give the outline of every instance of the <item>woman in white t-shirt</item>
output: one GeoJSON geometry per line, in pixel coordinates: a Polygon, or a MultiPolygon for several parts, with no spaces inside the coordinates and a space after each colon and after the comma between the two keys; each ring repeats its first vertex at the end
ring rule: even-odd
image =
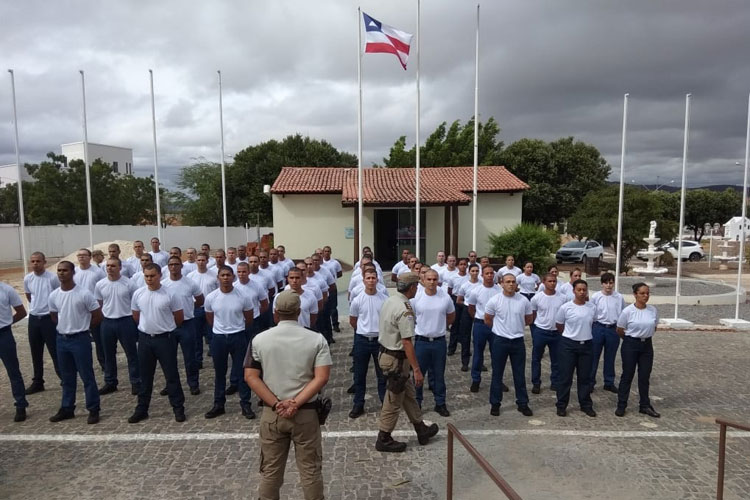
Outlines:
{"type": "Polygon", "coordinates": [[[639,412],[654,418],[660,418],[660,413],[656,412],[650,402],[649,396],[650,376],[653,364],[653,353],[652,338],[659,320],[657,309],[653,306],[647,305],[650,294],[650,288],[644,283],[636,283],[633,287],[635,303],[624,308],[617,321],[617,333],[623,340],[621,349],[622,371],[618,392],[618,402],[615,414],[619,417],[624,416],[632,383],[636,368],[638,369],[639,412]]]}
{"type": "Polygon", "coordinates": [[[532,271],[534,271],[534,267],[533,263],[529,261],[524,264],[523,269],[523,273],[519,274],[516,278],[517,283],[520,293],[530,301],[536,293],[537,288],[541,283],[539,276],[532,271]]]}

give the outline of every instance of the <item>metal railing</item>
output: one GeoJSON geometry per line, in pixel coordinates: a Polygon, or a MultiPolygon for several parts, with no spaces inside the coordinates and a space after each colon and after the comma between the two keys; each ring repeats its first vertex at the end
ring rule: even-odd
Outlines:
{"type": "Polygon", "coordinates": [[[520,496],[502,477],[496,470],[474,447],[458,429],[452,424],[448,422],[447,457],[447,500],[453,500],[453,442],[454,436],[458,440],[490,478],[506,496],[509,500],[523,500],[520,496]]]}
{"type": "Polygon", "coordinates": [[[718,468],[717,491],[717,500],[723,500],[725,464],[726,441],[727,427],[731,427],[737,429],[750,432],[750,425],[741,424],[720,418],[716,418],[715,422],[720,425],[720,438],[719,445],[718,468]]]}

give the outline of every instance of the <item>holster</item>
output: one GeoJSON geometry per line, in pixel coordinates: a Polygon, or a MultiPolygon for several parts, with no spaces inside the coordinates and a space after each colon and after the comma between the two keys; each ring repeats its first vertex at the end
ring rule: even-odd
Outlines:
{"type": "Polygon", "coordinates": [[[321,397],[318,401],[319,403],[316,409],[320,425],[324,425],[331,410],[332,406],[332,400],[328,397],[321,397]]]}
{"type": "Polygon", "coordinates": [[[387,378],[387,390],[395,394],[399,394],[404,392],[406,384],[409,379],[409,375],[408,372],[404,375],[403,368],[404,359],[398,359],[397,368],[395,371],[384,372],[387,378]]]}

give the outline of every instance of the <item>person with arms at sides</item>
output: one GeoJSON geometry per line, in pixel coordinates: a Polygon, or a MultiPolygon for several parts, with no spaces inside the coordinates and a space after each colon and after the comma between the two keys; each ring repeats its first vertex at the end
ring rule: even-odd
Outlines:
{"type": "Polygon", "coordinates": [[[96,249],[91,252],[91,260],[93,261],[92,265],[104,271],[106,265],[103,251],[99,249],[96,249]]]}
{"type": "Polygon", "coordinates": [[[270,248],[268,252],[269,262],[268,260],[268,265],[274,274],[280,273],[283,279],[285,279],[289,269],[287,266],[279,262],[278,257],[278,250],[275,248],[270,248]]]}
{"type": "MultiPolygon", "coordinates": [[[[568,282],[561,285],[560,289],[558,291],[570,301],[573,300],[575,295],[574,290],[574,283],[581,279],[582,274],[580,268],[576,268],[570,272],[570,278],[568,282]]],[[[585,299],[588,300],[588,295],[585,299]]]]}
{"type": "Polygon", "coordinates": [[[533,263],[529,261],[524,264],[522,273],[516,275],[516,281],[518,285],[520,293],[529,300],[534,296],[541,281],[538,275],[534,273],[534,267],[533,263]]]}
{"type": "MultiPolygon", "coordinates": [[[[474,286],[482,286],[482,282],[479,279],[479,267],[476,263],[469,266],[467,273],[467,279],[461,280],[459,285],[454,291],[456,299],[457,317],[457,321],[459,325],[456,330],[457,336],[457,342],[461,347],[461,371],[468,372],[471,359],[471,336],[474,320],[473,316],[469,312],[468,306],[465,301],[465,297],[474,286]]],[[[451,342],[452,343],[453,337],[452,333],[451,342]]]]}
{"type": "Polygon", "coordinates": [[[136,273],[142,270],[141,261],[141,257],[144,253],[144,243],[138,239],[133,242],[133,248],[134,254],[126,259],[125,263],[129,267],[130,271],[130,275],[128,277],[132,279],[135,274],[136,273]]]}
{"type": "Polygon", "coordinates": [[[45,345],[52,360],[55,372],[61,378],[57,357],[56,337],[57,333],[49,311],[49,297],[51,292],[59,287],[60,283],[56,275],[46,270],[46,256],[41,252],[35,252],[31,254],[30,261],[31,272],[24,277],[24,292],[29,305],[28,336],[33,368],[32,384],[24,390],[27,396],[45,390],[44,369],[44,361],[43,357],[45,345]]]}
{"type": "MultiPolygon", "coordinates": [[[[259,331],[260,319],[260,315],[266,312],[269,306],[268,293],[267,289],[256,280],[250,280],[249,273],[249,263],[242,261],[237,264],[237,272],[235,286],[245,291],[250,295],[253,302],[253,322],[246,330],[247,342],[250,343],[254,337],[259,331]]],[[[237,384],[230,381],[230,385],[235,385],[237,384]]]]}
{"type": "Polygon", "coordinates": [[[16,344],[11,326],[24,318],[27,314],[20,297],[11,286],[4,282],[0,282],[0,359],[5,367],[10,383],[12,395],[15,401],[16,408],[13,422],[21,422],[27,419],[26,409],[28,405],[23,378],[19,366],[16,344]]]}
{"type": "MultiPolygon", "coordinates": [[[[258,255],[251,255],[248,257],[249,273],[249,277],[251,281],[255,281],[263,286],[267,291],[269,302],[270,304],[277,291],[272,273],[260,270],[260,260],[258,255]]],[[[266,311],[261,313],[260,320],[259,331],[263,331],[274,325],[273,312],[270,306],[266,311]]]]}
{"type": "MultiPolygon", "coordinates": [[[[559,271],[556,265],[552,265],[547,267],[547,274],[553,275],[556,279],[556,286],[555,290],[559,293],[563,285],[559,278],[559,271]]],[[[544,290],[544,280],[537,286],[537,292],[544,290]]],[[[565,297],[569,300],[573,299],[570,297],[565,297]]]]}
{"type": "Polygon", "coordinates": [[[177,343],[174,332],[183,323],[184,313],[179,298],[169,293],[161,283],[161,269],[158,264],[150,263],[143,269],[146,286],[135,290],[131,303],[132,315],[139,329],[138,355],[142,386],[135,411],[128,419],[128,423],[137,423],[147,418],[153,390],[153,383],[157,362],[160,364],[165,376],[169,399],[177,423],[186,421],[184,405],[185,399],[177,366],[177,343]]]}
{"type": "Polygon", "coordinates": [[[471,250],[468,254],[468,266],[470,266],[473,264],[479,264],[477,261],[477,255],[476,251],[471,250]]]}
{"type": "MultiPolygon", "coordinates": [[[[314,325],[318,318],[318,301],[315,296],[314,292],[303,288],[302,283],[302,271],[296,268],[292,268],[287,275],[288,284],[287,289],[297,293],[300,297],[300,313],[298,317],[298,321],[300,325],[308,329],[312,330],[311,325],[314,325]]],[[[279,323],[278,314],[276,310],[276,300],[274,300],[274,322],[279,323]]]]}
{"type": "MultiPolygon", "coordinates": [[[[492,339],[492,329],[485,324],[485,307],[488,301],[496,295],[502,293],[502,289],[494,282],[494,269],[488,265],[482,269],[482,284],[472,287],[464,298],[470,315],[473,319],[473,345],[474,349],[471,370],[472,383],[469,391],[475,393],[479,391],[484,363],[484,348],[492,339]]],[[[490,352],[494,346],[490,343],[490,352]]]]}
{"type": "Polygon", "coordinates": [[[563,417],[567,416],[567,407],[569,402],[574,370],[576,373],[578,398],[581,411],[590,417],[596,417],[590,394],[590,380],[592,353],[592,326],[596,312],[595,306],[587,301],[588,293],[587,281],[578,279],[573,284],[574,299],[565,303],[558,309],[555,319],[557,330],[563,334],[558,347],[559,381],[557,388],[557,415],[563,417]]]}
{"type": "MultiPolygon", "coordinates": [[[[247,350],[246,329],[253,321],[252,300],[250,295],[233,286],[235,277],[230,266],[221,266],[219,270],[218,277],[220,286],[206,297],[205,303],[206,319],[207,323],[212,326],[213,336],[211,341],[215,378],[213,407],[204,415],[208,420],[225,414],[226,390],[226,381],[229,357],[233,358],[231,370],[236,375],[242,373],[244,357],[247,350]]],[[[255,414],[250,406],[250,389],[243,378],[238,386],[242,415],[249,419],[255,419],[255,414]]]]}
{"type": "Polygon", "coordinates": [[[315,335],[297,323],[300,306],[299,296],[291,291],[282,291],[276,301],[279,318],[279,325],[259,334],[248,349],[245,359],[245,379],[250,387],[264,402],[259,429],[261,449],[259,499],[278,499],[283,480],[290,444],[294,442],[296,459],[304,500],[321,500],[325,497],[322,470],[323,457],[321,427],[317,409],[321,404],[317,397],[329,380],[332,362],[328,345],[322,335],[315,335]]]}
{"type": "Polygon", "coordinates": [[[402,271],[402,273],[405,272],[415,272],[415,266],[419,263],[419,259],[415,256],[412,254],[410,254],[408,262],[408,270],[406,271],[402,271]]]}
{"type": "Polygon", "coordinates": [[[197,269],[197,265],[196,261],[197,253],[196,249],[192,247],[188,247],[185,252],[186,256],[186,260],[183,264],[183,272],[185,276],[189,275],[189,274],[197,269]]]}
{"type": "Polygon", "coordinates": [[[218,275],[218,271],[220,267],[224,266],[226,261],[226,252],[222,249],[218,249],[214,251],[214,264],[212,268],[218,275]]]}
{"type": "MultiPolygon", "coordinates": [[[[162,280],[166,280],[169,279],[170,274],[168,266],[168,260],[173,257],[176,257],[180,259],[180,262],[182,262],[182,250],[178,247],[171,247],[169,251],[167,262],[162,268],[162,280]]],[[[183,266],[182,271],[182,276],[186,276],[187,272],[183,266]]]]}
{"type": "Polygon", "coordinates": [[[637,283],[632,287],[636,302],[624,308],[617,321],[617,333],[623,340],[621,350],[622,366],[623,370],[618,391],[618,402],[615,414],[619,417],[624,416],[633,379],[637,368],[638,372],[639,412],[658,419],[660,415],[652,406],[649,397],[650,379],[653,363],[653,350],[652,339],[659,321],[658,312],[655,307],[647,304],[650,294],[650,288],[644,283],[637,283]]]}
{"type": "Polygon", "coordinates": [[[236,247],[237,255],[237,263],[243,262],[247,263],[247,247],[245,244],[241,244],[236,247]]]}
{"type": "Polygon", "coordinates": [[[516,277],[524,271],[515,266],[515,260],[513,255],[508,255],[505,260],[506,265],[500,268],[497,273],[498,284],[502,279],[505,274],[510,273],[516,277]]]}
{"type": "Polygon", "coordinates": [[[141,382],[138,363],[137,348],[138,335],[136,326],[132,318],[131,302],[133,293],[136,289],[133,282],[120,274],[122,263],[118,258],[111,257],[107,261],[107,277],[97,282],[95,286],[94,296],[102,308],[103,319],[100,326],[102,343],[105,359],[104,384],[99,390],[100,396],[116,392],[118,387],[117,366],[117,346],[118,340],[126,355],[129,378],[131,386],[131,394],[136,395],[140,392],[141,382]]]}
{"type": "Polygon", "coordinates": [[[412,255],[409,249],[405,248],[401,250],[401,260],[396,263],[393,267],[391,273],[391,281],[395,283],[397,279],[398,274],[410,271],[409,270],[409,260],[412,255]]]}
{"type": "Polygon", "coordinates": [[[259,271],[263,273],[268,273],[273,281],[276,292],[283,290],[284,284],[284,272],[278,266],[271,267],[269,264],[269,259],[268,252],[262,250],[258,252],[259,264],[259,271]]]}
{"type": "Polygon", "coordinates": [[[326,245],[323,249],[321,265],[325,267],[334,277],[334,283],[329,291],[330,311],[330,316],[333,332],[340,333],[340,328],[338,314],[338,301],[337,280],[342,277],[343,273],[342,267],[338,260],[332,258],[332,250],[330,246],[326,245]]]}
{"type": "Polygon", "coordinates": [[[211,256],[211,252],[210,245],[204,242],[201,246],[200,253],[204,253],[207,257],[207,265],[208,269],[216,267],[216,260],[212,257],[211,256]]]}
{"type": "MultiPolygon", "coordinates": [[[[364,282],[360,282],[350,291],[349,296],[349,303],[353,302],[356,297],[364,291],[365,287],[364,282]]],[[[387,298],[389,295],[387,288],[383,284],[376,280],[376,291],[380,294],[387,298]]],[[[364,265],[363,273],[370,269],[375,270],[377,275],[376,267],[370,263],[364,265]]]]}
{"type": "Polygon", "coordinates": [[[532,336],[532,349],[531,368],[532,394],[539,394],[541,390],[541,361],[546,347],[549,349],[550,359],[550,391],[556,391],[559,384],[559,373],[558,350],[560,335],[556,326],[556,316],[559,309],[568,300],[556,290],[557,278],[554,274],[548,273],[544,277],[542,290],[535,294],[531,301],[534,318],[530,328],[532,336]]]}
{"type": "MultiPolygon", "coordinates": [[[[414,312],[416,324],[415,331],[415,353],[422,373],[431,373],[433,377],[432,387],[435,400],[435,412],[444,417],[451,416],[446,404],[445,370],[447,347],[446,338],[446,331],[455,320],[455,307],[448,294],[438,287],[439,272],[428,268],[423,279],[425,292],[411,299],[410,303],[414,312]]],[[[423,397],[422,387],[417,387],[416,392],[416,399],[421,408],[423,397]]]]}
{"type": "Polygon", "coordinates": [[[456,273],[451,276],[448,283],[446,282],[448,292],[454,304],[456,316],[450,330],[450,339],[447,354],[449,356],[455,354],[458,342],[460,323],[462,316],[462,312],[465,307],[463,303],[459,304],[457,293],[463,283],[469,280],[469,275],[467,272],[467,263],[466,259],[460,259],[456,268],[456,273]]]}
{"type": "Polygon", "coordinates": [[[315,277],[324,282],[327,286],[328,295],[324,303],[323,309],[319,311],[317,322],[317,330],[323,334],[330,343],[334,343],[332,325],[330,315],[330,310],[332,302],[332,296],[337,294],[335,274],[321,265],[322,257],[315,253],[310,258],[312,261],[315,272],[315,277]]]}
{"type": "Polygon", "coordinates": [[[147,253],[143,253],[140,258],[140,270],[134,273],[131,279],[136,289],[146,286],[144,275],[144,271],[145,267],[154,262],[151,255],[147,253]]]}
{"type": "Polygon", "coordinates": [[[606,272],[601,275],[601,291],[597,292],[591,297],[591,301],[596,307],[596,315],[592,330],[593,357],[592,362],[592,370],[590,378],[591,386],[591,392],[593,392],[596,384],[596,376],[601,355],[603,349],[604,353],[603,372],[604,390],[617,394],[618,390],[615,384],[615,361],[620,342],[616,329],[616,323],[625,305],[623,296],[618,292],[614,291],[614,277],[612,273],[606,272]]]}
{"type": "Polygon", "coordinates": [[[447,267],[445,251],[441,250],[436,253],[436,263],[430,266],[433,270],[437,271],[439,275],[439,282],[442,283],[442,278],[443,274],[447,267]]]}
{"type": "Polygon", "coordinates": [[[168,252],[160,249],[160,241],[158,237],[154,237],[150,239],[150,243],[152,250],[148,252],[152,257],[153,262],[158,265],[162,268],[166,265],[169,256],[168,252]]]}
{"type": "Polygon", "coordinates": [[[372,259],[366,256],[359,260],[359,270],[360,272],[356,275],[353,274],[350,279],[350,282],[348,286],[348,300],[351,301],[352,300],[351,293],[353,289],[357,287],[363,283],[363,271],[365,267],[370,266],[374,267],[374,264],[372,264],[372,259]]]}
{"type": "Polygon", "coordinates": [[[57,275],[60,282],[60,287],[51,292],[49,298],[49,309],[53,323],[57,324],[57,356],[62,377],[62,399],[61,406],[57,413],[49,418],[50,422],[57,422],[74,418],[76,395],[76,374],[80,376],[84,386],[86,407],[89,412],[87,424],[98,424],[100,417],[100,398],[93,369],[92,351],[89,330],[98,325],[102,318],[101,308],[91,292],[74,281],[75,267],[70,261],[61,261],[57,267],[57,275]]]}
{"type": "MultiPolygon", "coordinates": [[[[187,382],[191,395],[200,395],[199,380],[199,370],[195,354],[196,336],[194,313],[196,306],[203,306],[204,298],[200,286],[194,281],[182,275],[182,262],[179,256],[171,256],[168,261],[169,276],[162,280],[162,285],[171,294],[177,297],[181,304],[183,312],[183,322],[174,331],[174,338],[180,346],[183,356],[187,382]]],[[[163,396],[169,395],[166,387],[159,392],[163,396]]]]}
{"type": "Polygon", "coordinates": [[[378,341],[379,331],[379,317],[382,307],[389,295],[377,292],[378,281],[376,268],[372,267],[364,270],[364,289],[352,301],[350,305],[350,324],[355,332],[353,361],[354,367],[354,386],[353,407],[349,414],[349,418],[356,418],[364,414],[364,408],[366,388],[366,381],[370,359],[372,358],[377,381],[378,395],[382,406],[386,389],[386,380],[378,363],[379,345],[378,341]]]}
{"type": "MultiPolygon", "coordinates": [[[[318,306],[319,311],[323,306],[324,296],[320,286],[320,282],[313,279],[313,281],[308,281],[307,273],[308,267],[304,262],[297,263],[294,269],[296,269],[301,272],[300,282],[303,289],[310,292],[314,296],[318,306]]],[[[289,284],[284,289],[290,289],[289,284]]]]}
{"type": "Polygon", "coordinates": [[[448,255],[446,262],[446,266],[444,270],[443,274],[441,278],[441,288],[445,291],[451,296],[451,291],[452,281],[454,277],[458,274],[457,261],[456,256],[452,255],[448,255]]]}
{"type": "MultiPolygon", "coordinates": [[[[88,290],[93,296],[96,283],[100,280],[106,278],[106,273],[97,265],[91,265],[92,253],[88,248],[82,248],[77,251],[77,259],[79,263],[75,270],[74,279],[76,284],[88,290]]],[[[92,327],[90,334],[94,342],[97,360],[103,372],[105,365],[104,352],[101,340],[101,333],[99,324],[92,327]]]]}
{"type": "Polygon", "coordinates": [[[286,267],[286,272],[296,266],[293,260],[285,257],[285,248],[282,244],[277,246],[278,258],[278,262],[286,267]]]}
{"type": "Polygon", "coordinates": [[[237,259],[237,251],[236,247],[227,247],[227,257],[224,265],[231,267],[236,276],[236,270],[238,262],[237,259]]]}
{"type": "MultiPolygon", "coordinates": [[[[189,273],[187,277],[198,285],[204,298],[213,291],[218,288],[218,282],[216,270],[208,268],[208,255],[204,253],[199,253],[196,257],[196,270],[189,273]]],[[[211,328],[207,325],[205,317],[205,310],[202,303],[199,306],[196,302],[193,313],[194,317],[195,359],[199,370],[203,368],[203,348],[204,338],[206,344],[210,345],[210,341],[212,337],[211,328]]],[[[211,351],[209,346],[208,354],[210,357],[211,351]]]]}
{"type": "Polygon", "coordinates": [[[120,275],[129,278],[136,272],[140,269],[140,265],[134,268],[132,268],[128,261],[125,261],[120,258],[121,252],[120,246],[116,243],[111,243],[113,244],[108,245],[108,258],[103,263],[102,267],[106,274],[106,267],[108,259],[109,259],[114,258],[120,260],[121,266],[121,270],[120,275]]]}
{"type": "Polygon", "coordinates": [[[514,274],[509,271],[501,278],[502,293],[493,296],[485,306],[485,325],[492,329],[493,337],[493,347],[491,351],[492,367],[492,375],[490,391],[491,416],[498,416],[502,399],[503,386],[502,379],[506,363],[510,359],[513,377],[517,409],[525,416],[533,416],[532,410],[528,406],[529,400],[526,386],[525,371],[526,350],[524,339],[524,332],[525,326],[530,325],[533,319],[532,308],[528,300],[516,292],[517,285],[514,274]]]}

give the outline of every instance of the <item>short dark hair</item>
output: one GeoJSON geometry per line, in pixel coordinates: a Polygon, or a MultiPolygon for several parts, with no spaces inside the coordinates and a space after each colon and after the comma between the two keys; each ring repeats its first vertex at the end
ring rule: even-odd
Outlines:
{"type": "Polygon", "coordinates": [[[582,279],[577,279],[579,280],[575,280],[572,284],[573,289],[575,289],[578,284],[582,284],[586,286],[588,289],[588,285],[586,281],[582,279]]]}
{"type": "Polygon", "coordinates": [[[644,282],[638,282],[633,285],[632,288],[634,294],[638,292],[639,289],[643,287],[647,287],[648,289],[648,285],[644,282]]]}
{"type": "Polygon", "coordinates": [[[66,265],[71,271],[75,272],[75,266],[72,262],[65,260],[58,262],[58,266],[61,265],[66,265]]]}
{"type": "Polygon", "coordinates": [[[601,283],[605,283],[612,282],[615,280],[615,275],[609,272],[606,272],[602,274],[600,279],[601,283]]]}
{"type": "Polygon", "coordinates": [[[234,275],[234,271],[232,267],[225,265],[223,265],[219,267],[217,271],[217,275],[224,271],[228,271],[227,270],[233,275],[234,275]]]}
{"type": "Polygon", "coordinates": [[[163,274],[161,272],[161,268],[159,265],[152,262],[144,267],[144,272],[150,270],[155,270],[159,275],[163,274]]]}

